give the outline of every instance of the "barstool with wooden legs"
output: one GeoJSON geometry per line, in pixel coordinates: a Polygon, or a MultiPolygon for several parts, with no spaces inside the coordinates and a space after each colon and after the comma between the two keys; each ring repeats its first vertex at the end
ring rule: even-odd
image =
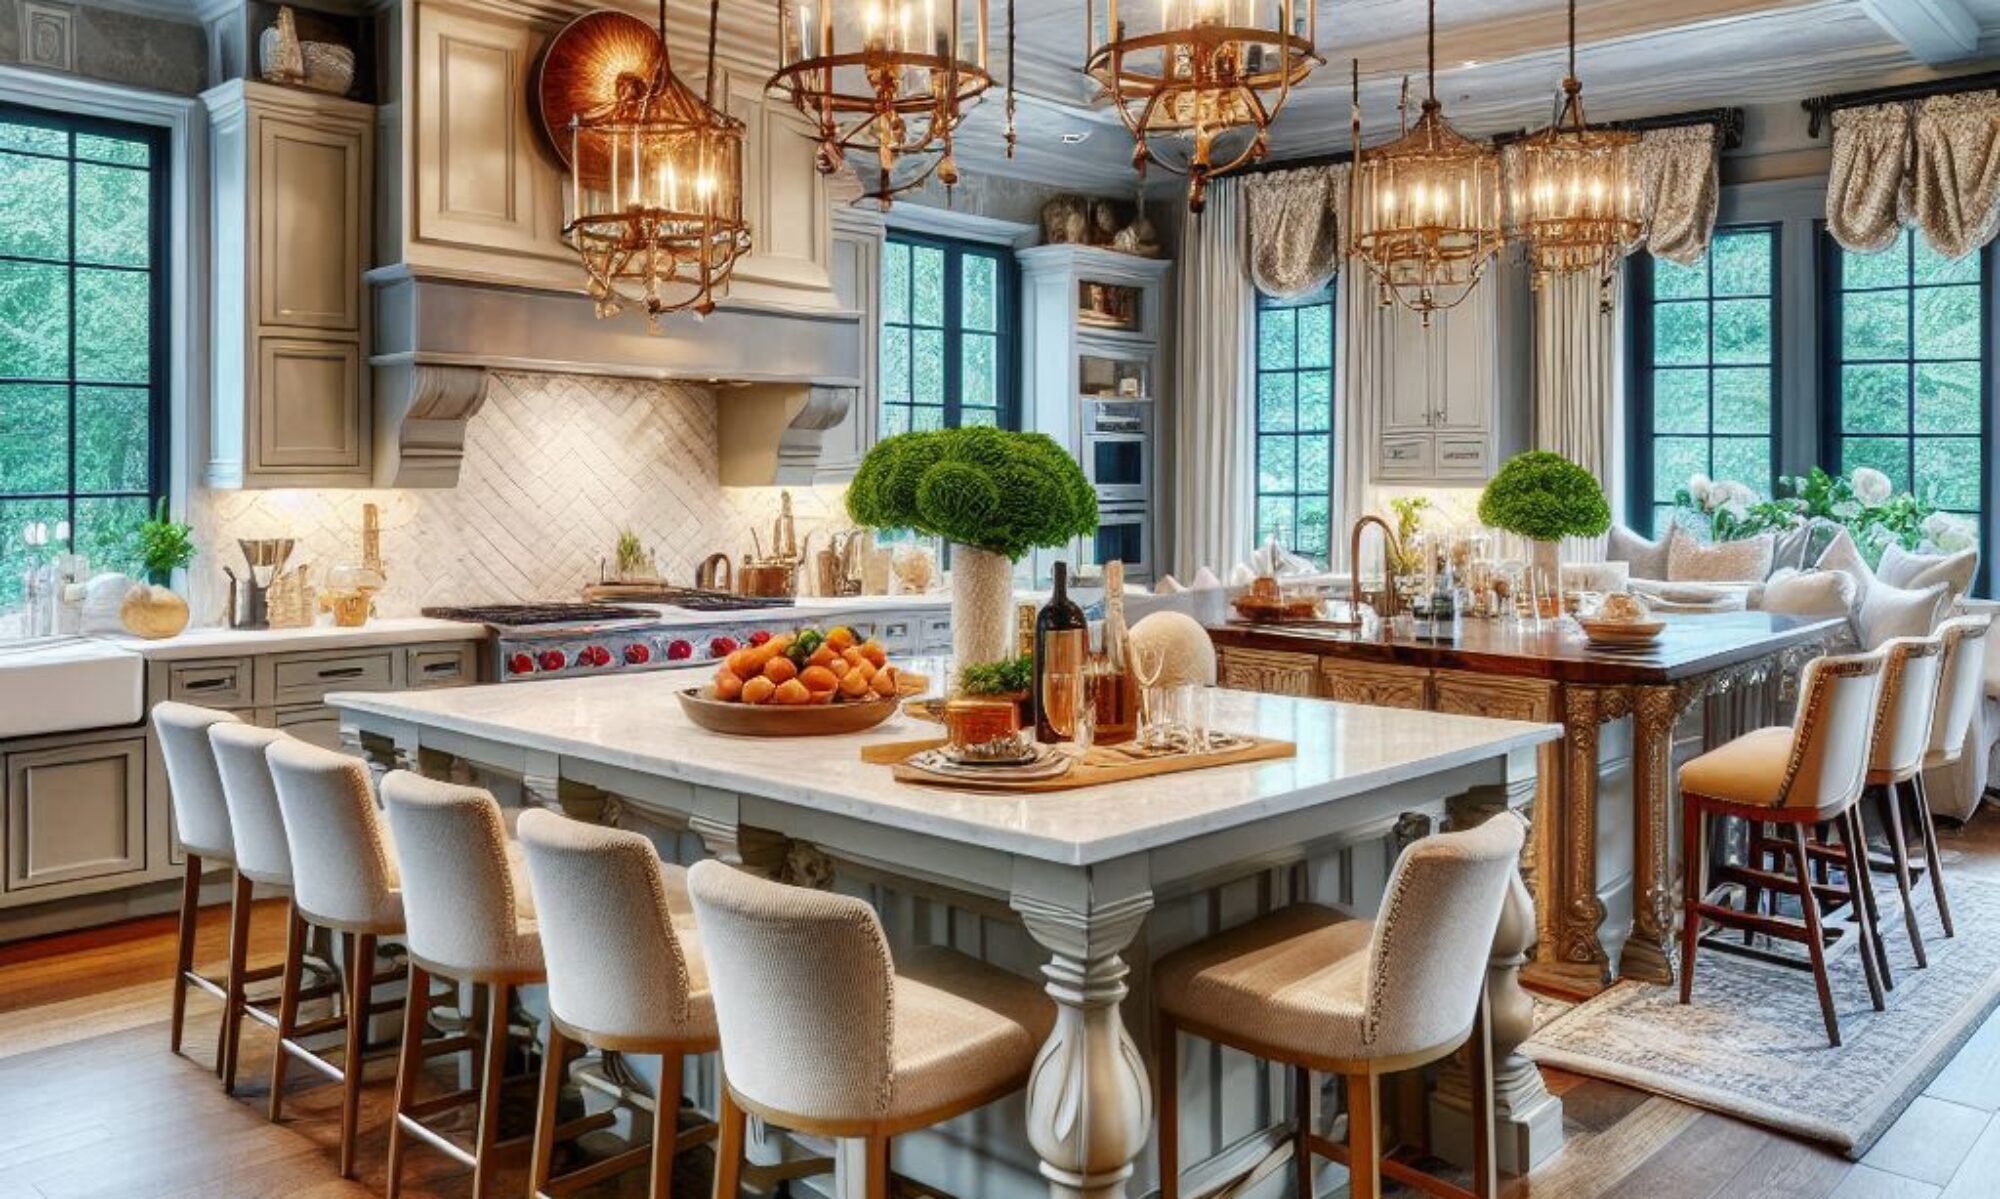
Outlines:
{"type": "Polygon", "coordinates": [[[793,1131],[865,1141],[865,1195],[887,1199],[891,1138],[974,1110],[1022,1088],[1054,1018],[1053,1004],[1039,985],[948,949],[926,948],[894,963],[874,909],[854,898],[773,883],[711,860],[690,867],[689,880],[720,1033],[724,1079],[715,1179],[715,1199],[736,1199],[742,1175],[746,1112],[793,1131]]]}
{"type": "Polygon", "coordinates": [[[1948,768],[1962,759],[1984,699],[1985,656],[1993,618],[1988,615],[1955,617],[1939,627],[1938,634],[1944,645],[1944,657],[1931,739],[1922,768],[1911,781],[1915,793],[1914,814],[1920,826],[1930,881],[1945,937],[1955,936],[1925,776],[1926,772],[1948,768]]]}
{"type": "Polygon", "coordinates": [[[253,759],[260,741],[268,787],[283,824],[294,890],[283,991],[278,1022],[280,1051],[274,1060],[270,1119],[280,1118],[287,1061],[293,1057],[342,1086],[342,1112],[338,1160],[340,1176],[353,1177],[369,1017],[396,1009],[396,1001],[374,1002],[375,986],[395,979],[373,973],[378,938],[401,936],[405,927],[397,875],[363,761],[279,734],[247,729],[213,736],[234,797],[249,798],[258,782],[253,759]],[[302,1025],[298,1021],[303,946],[309,925],[340,934],[346,971],[343,1015],[302,1025]],[[337,1029],[344,1031],[342,1058],[338,1065],[310,1049],[305,1040],[337,1029]]]}
{"type": "Polygon", "coordinates": [[[175,828],[185,855],[170,1030],[170,1051],[181,1051],[188,986],[192,985],[222,1001],[223,1009],[214,1068],[228,1091],[234,1090],[238,1036],[248,985],[278,976],[278,968],[246,969],[253,881],[235,869],[236,853],[230,818],[209,737],[210,727],[240,721],[227,712],[169,701],[154,705],[151,718],[167,777],[175,828]],[[233,886],[227,972],[220,982],[198,972],[193,963],[202,872],[219,865],[229,867],[233,886]]]}
{"type": "Polygon", "coordinates": [[[1842,1043],[1827,970],[1823,904],[1847,904],[1873,1005],[1883,1008],[1880,944],[1859,807],[1877,723],[1887,652],[1819,659],[1806,666],[1795,725],[1756,730],[1688,762],[1678,776],[1683,808],[1683,908],[1680,1003],[1690,1004],[1703,920],[1805,945],[1829,1042],[1842,1043]],[[1767,836],[1764,847],[1784,870],[1766,869],[1761,853],[1746,866],[1706,868],[1707,822],[1711,816],[1741,818],[1754,826],[1784,828],[1784,837],[1767,836]],[[1711,897],[1711,886],[1734,883],[1766,894],[1795,896],[1802,912],[1798,920],[1758,910],[1752,897],[1740,911],[1711,897]],[[1838,833],[1838,844],[1815,853],[1808,831],[1824,824],[1838,833]],[[1844,886],[1815,878],[1814,862],[1828,857],[1843,874],[1844,886]]]}
{"type": "Polygon", "coordinates": [[[1311,902],[1291,905],[1167,955],[1154,966],[1161,1199],[1179,1195],[1178,1128],[1178,1037],[1184,1032],[1294,1068],[1298,1125],[1293,1144],[1299,1196],[1309,1196],[1315,1155],[1347,1165],[1351,1199],[1376,1199],[1383,1176],[1439,1195],[1497,1195],[1497,1171],[1493,1150],[1491,1047],[1484,992],[1492,944],[1524,840],[1523,824],[1511,816],[1498,816],[1471,830],[1427,837],[1404,850],[1391,874],[1379,918],[1370,922],[1311,902]],[[1388,1157],[1380,1141],[1380,1077],[1440,1060],[1470,1043],[1476,1189],[1467,1191],[1388,1157]],[[1314,1071],[1345,1077],[1349,1136],[1344,1146],[1325,1138],[1311,1126],[1314,1071]]]}
{"type": "Polygon", "coordinates": [[[646,1162],[651,1199],[669,1199],[676,1153],[714,1138],[717,1125],[708,1121],[681,1134],[678,1128],[684,1056],[718,1050],[715,1016],[683,867],[663,863],[650,840],[639,834],[580,823],[542,809],[521,814],[517,829],[536,895],[537,922],[547,968],[550,1032],[543,1060],[530,1186],[531,1199],[584,1186],[646,1162]],[[557,1178],[551,1176],[557,1101],[571,1045],[618,1053],[658,1055],[662,1061],[649,1143],[557,1178]]]}
{"type": "Polygon", "coordinates": [[[1905,796],[1918,794],[1920,776],[1931,745],[1944,658],[1944,642],[1941,636],[1894,638],[1880,647],[1885,656],[1878,707],[1878,721],[1866,780],[1868,791],[1875,797],[1879,826],[1887,841],[1889,865],[1901,896],[1903,918],[1918,968],[1927,968],[1927,957],[1913,899],[1912,873],[1903,815],[1905,796]]]}

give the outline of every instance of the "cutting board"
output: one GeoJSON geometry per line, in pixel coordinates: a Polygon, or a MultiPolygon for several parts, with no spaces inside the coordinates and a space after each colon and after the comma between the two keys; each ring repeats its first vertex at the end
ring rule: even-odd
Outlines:
{"type": "Polygon", "coordinates": [[[892,766],[897,781],[944,788],[1011,793],[1038,793],[1064,791],[1231,765],[1286,759],[1297,755],[1295,743],[1253,737],[1247,744],[1219,752],[1205,754],[1152,757],[1129,755],[1117,747],[1094,747],[1064,775],[1049,779],[981,781],[939,776],[907,766],[906,761],[918,753],[945,745],[944,739],[884,743],[862,747],[861,759],[872,764],[892,766]]]}

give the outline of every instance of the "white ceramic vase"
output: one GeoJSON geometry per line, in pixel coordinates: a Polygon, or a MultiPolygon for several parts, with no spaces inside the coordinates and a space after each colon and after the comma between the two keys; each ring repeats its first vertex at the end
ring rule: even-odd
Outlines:
{"type": "Polygon", "coordinates": [[[1545,615],[1561,611],[1560,579],[1561,542],[1553,540],[1530,540],[1530,567],[1535,579],[1535,589],[1545,605],[1545,615]]]}
{"type": "Polygon", "coordinates": [[[1001,554],[956,543],[951,546],[953,653],[957,668],[1017,656],[1013,590],[1013,562],[1001,554]]]}

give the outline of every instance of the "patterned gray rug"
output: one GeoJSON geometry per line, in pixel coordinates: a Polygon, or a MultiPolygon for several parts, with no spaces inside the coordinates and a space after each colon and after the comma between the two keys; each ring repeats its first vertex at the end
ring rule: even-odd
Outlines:
{"type": "Polygon", "coordinates": [[[1884,1013],[1872,1010],[1858,959],[1851,954],[1834,962],[1833,987],[1844,1043],[1838,1050],[1827,1045],[1810,975],[1703,948],[1699,958],[1692,1004],[1680,1007],[1676,989],[1627,981],[1547,1022],[1523,1048],[1537,1062],[1683,1100],[1797,1136],[1830,1143],[1858,1160],[2000,1003],[2000,884],[1948,873],[1957,937],[1946,941],[1929,902],[1917,905],[1929,958],[1928,969],[1917,970],[1891,884],[1882,916],[1895,986],[1884,1013]]]}

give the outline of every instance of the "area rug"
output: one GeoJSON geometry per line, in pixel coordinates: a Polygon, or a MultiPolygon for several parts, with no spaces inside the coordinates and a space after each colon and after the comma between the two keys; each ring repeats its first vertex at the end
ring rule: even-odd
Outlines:
{"type": "Polygon", "coordinates": [[[1887,887],[1884,927],[1895,986],[1880,1014],[1870,1004],[1858,957],[1848,955],[1835,961],[1831,979],[1843,1037],[1841,1049],[1828,1047],[1810,974],[1706,949],[1700,954],[1692,1004],[1680,1006],[1676,988],[1626,981],[1540,1026],[1522,1050],[1539,1063],[1669,1096],[1797,1136],[1828,1143],[1859,1159],[2000,1004],[2000,884],[1962,875],[1949,880],[1957,937],[1946,940],[1930,903],[1917,904],[1930,966],[1917,969],[1892,886],[1887,887]]]}

